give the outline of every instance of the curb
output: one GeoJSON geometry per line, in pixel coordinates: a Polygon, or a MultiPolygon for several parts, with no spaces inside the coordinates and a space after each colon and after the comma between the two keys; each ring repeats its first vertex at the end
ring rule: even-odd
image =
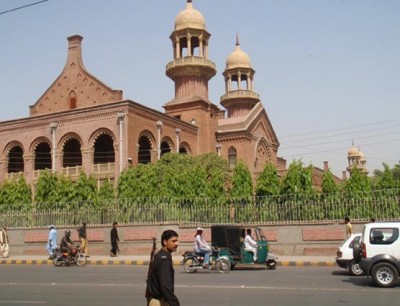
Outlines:
{"type": "MultiPolygon", "coordinates": [[[[303,267],[312,266],[316,267],[327,266],[336,266],[336,262],[326,261],[301,261],[303,260],[295,261],[281,261],[277,260],[277,266],[290,267],[303,267]]],[[[149,260],[92,260],[88,259],[87,264],[90,265],[139,265],[137,266],[149,265],[149,260]]],[[[0,261],[0,265],[51,265],[54,263],[50,260],[32,260],[10,259],[4,259],[0,261]]],[[[182,261],[180,260],[173,260],[173,266],[182,266],[182,261]]]]}

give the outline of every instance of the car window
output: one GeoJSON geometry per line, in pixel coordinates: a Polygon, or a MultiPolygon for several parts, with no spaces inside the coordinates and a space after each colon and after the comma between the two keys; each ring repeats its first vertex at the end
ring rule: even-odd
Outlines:
{"type": "Polygon", "coordinates": [[[371,244],[391,244],[397,240],[399,236],[399,229],[397,228],[372,228],[369,235],[371,244]]]}
{"type": "Polygon", "coordinates": [[[354,247],[354,243],[359,242],[361,237],[362,236],[358,236],[354,237],[354,238],[349,245],[349,248],[353,249],[352,248],[354,247]]]}

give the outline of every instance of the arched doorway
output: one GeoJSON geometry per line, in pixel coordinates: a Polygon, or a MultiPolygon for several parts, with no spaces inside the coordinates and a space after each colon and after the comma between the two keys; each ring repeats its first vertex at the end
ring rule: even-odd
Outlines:
{"type": "Polygon", "coordinates": [[[8,157],[8,173],[12,173],[23,172],[24,170],[23,150],[20,146],[14,146],[9,150],[8,157]]]}
{"type": "Polygon", "coordinates": [[[113,140],[111,136],[107,134],[102,134],[95,139],[94,150],[94,164],[98,164],[113,163],[115,162],[115,154],[113,140]]]}
{"type": "Polygon", "coordinates": [[[179,153],[182,154],[190,154],[190,148],[187,142],[182,142],[180,145],[179,149],[179,153]]]}
{"type": "Polygon", "coordinates": [[[35,157],[34,170],[38,170],[51,169],[52,167],[51,148],[49,144],[45,142],[42,142],[37,145],[35,149],[35,157]]]}
{"type": "Polygon", "coordinates": [[[139,142],[138,159],[138,163],[141,164],[146,164],[151,162],[151,150],[152,148],[151,143],[148,137],[144,135],[140,137],[139,142]]]}
{"type": "Polygon", "coordinates": [[[80,142],[76,139],[75,138],[71,138],[66,141],[64,145],[63,160],[63,167],[70,167],[81,166],[82,164],[82,159],[81,146],[80,142]]]}
{"type": "Polygon", "coordinates": [[[161,156],[162,156],[167,153],[171,152],[171,146],[169,142],[165,140],[161,143],[161,156]]]}

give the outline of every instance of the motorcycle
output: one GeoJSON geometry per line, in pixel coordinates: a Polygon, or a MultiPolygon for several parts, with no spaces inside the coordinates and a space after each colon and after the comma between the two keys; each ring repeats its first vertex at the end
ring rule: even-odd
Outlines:
{"type": "Polygon", "coordinates": [[[198,254],[190,251],[186,251],[182,256],[184,257],[183,262],[183,267],[185,272],[190,273],[196,272],[198,270],[210,270],[215,268],[218,272],[222,273],[226,273],[230,271],[231,267],[231,263],[228,257],[224,256],[219,256],[218,254],[219,250],[214,248],[213,249],[213,253],[210,257],[209,267],[203,267],[204,260],[204,256],[198,254]]]}
{"type": "Polygon", "coordinates": [[[78,247],[74,247],[71,251],[69,255],[66,251],[62,252],[59,248],[57,248],[54,256],[53,262],[55,266],[68,266],[72,264],[76,264],[77,266],[82,267],[86,265],[87,261],[86,255],[85,254],[80,252],[79,249],[79,245],[78,247]]]}

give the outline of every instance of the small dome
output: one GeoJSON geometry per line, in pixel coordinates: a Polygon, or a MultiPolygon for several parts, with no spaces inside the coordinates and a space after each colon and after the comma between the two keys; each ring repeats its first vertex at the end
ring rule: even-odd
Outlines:
{"type": "Polygon", "coordinates": [[[250,58],[245,52],[241,50],[241,49],[238,42],[236,46],[235,50],[229,55],[226,61],[226,69],[239,68],[252,68],[250,58]]]}
{"type": "Polygon", "coordinates": [[[187,5],[185,9],[179,12],[175,20],[175,31],[188,28],[200,29],[201,30],[206,30],[205,18],[204,17],[200,12],[193,8],[192,1],[188,0],[187,5]]]}
{"type": "Polygon", "coordinates": [[[354,146],[353,146],[349,149],[348,153],[348,157],[356,157],[360,156],[360,153],[358,149],[354,146]]]}

